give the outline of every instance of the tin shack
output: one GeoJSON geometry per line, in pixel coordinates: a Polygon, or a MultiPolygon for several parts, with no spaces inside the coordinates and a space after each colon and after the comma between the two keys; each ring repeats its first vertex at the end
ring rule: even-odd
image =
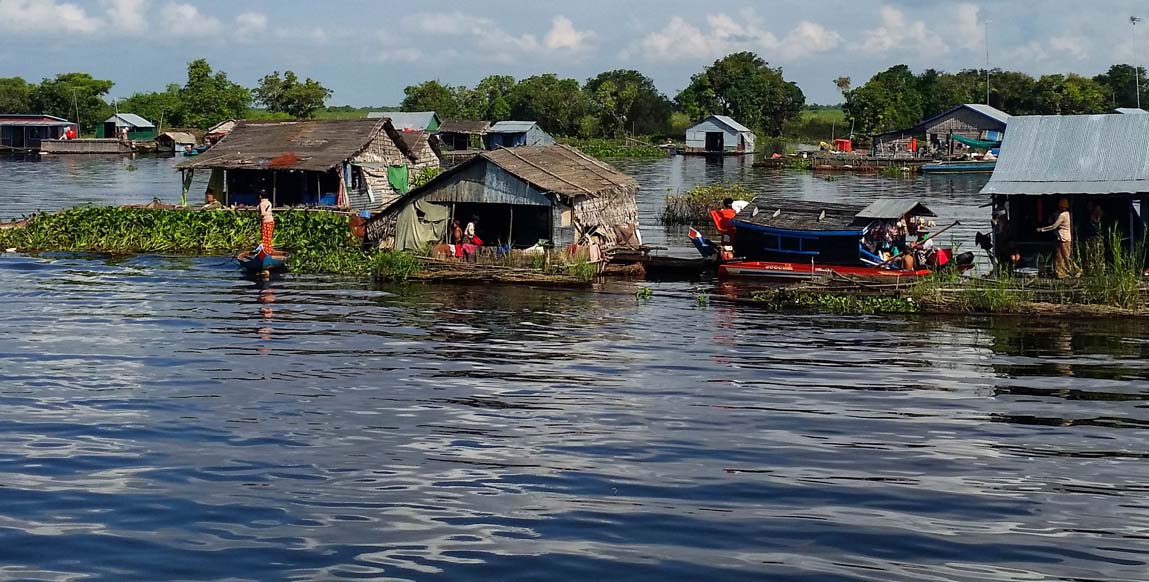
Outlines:
{"type": "Polygon", "coordinates": [[[718,115],[711,115],[688,128],[686,132],[686,148],[683,153],[692,154],[749,154],[755,151],[756,136],[753,131],[728,116],[718,115]]]}
{"type": "Polygon", "coordinates": [[[993,211],[993,246],[996,258],[1004,264],[1015,249],[1022,258],[1022,266],[1036,269],[1051,264],[1056,240],[1054,233],[1038,233],[1036,229],[1052,224],[1058,215],[1061,201],[1068,201],[1072,226],[1072,239],[1077,245],[1114,234],[1132,250],[1142,243],[1146,229],[1149,191],[1149,115],[1110,115],[1042,116],[1013,116],[992,177],[981,192],[991,198],[993,211]]]}
{"type": "Polygon", "coordinates": [[[195,171],[211,171],[209,187],[220,201],[226,204],[251,205],[257,203],[259,190],[266,190],[276,206],[331,206],[377,211],[408,191],[421,170],[439,165],[438,155],[419,131],[406,138],[385,119],[351,119],[347,120],[316,120],[285,122],[239,122],[229,134],[204,153],[176,165],[183,172],[185,200],[195,171]]]}
{"type": "Polygon", "coordinates": [[[555,141],[553,137],[544,131],[538,123],[533,121],[501,121],[491,125],[484,136],[485,145],[488,150],[513,147],[554,145],[555,141]]]}
{"type": "Polygon", "coordinates": [[[551,241],[557,246],[596,243],[606,251],[619,248],[637,248],[641,245],[635,196],[639,186],[633,178],[569,146],[551,145],[500,149],[481,153],[406,195],[367,224],[368,241],[381,247],[402,250],[420,250],[431,244],[445,241],[451,219],[465,223],[473,217],[479,217],[479,236],[489,245],[528,248],[542,240],[551,241]]]}
{"type": "Polygon", "coordinates": [[[49,115],[21,114],[0,114],[0,150],[39,150],[42,141],[76,137],[77,125],[62,118],[49,115]]]}

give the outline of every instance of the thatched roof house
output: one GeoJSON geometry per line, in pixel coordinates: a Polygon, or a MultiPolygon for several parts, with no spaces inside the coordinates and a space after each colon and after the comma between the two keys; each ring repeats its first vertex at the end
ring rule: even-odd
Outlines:
{"type": "Polygon", "coordinates": [[[478,233],[485,243],[524,248],[546,239],[560,246],[575,243],[596,242],[606,248],[637,248],[641,243],[635,197],[639,185],[633,178],[569,146],[554,145],[486,151],[448,171],[403,197],[368,223],[368,238],[386,249],[415,250],[445,239],[451,216],[464,223],[476,216],[480,219],[478,233]]]}
{"type": "Polygon", "coordinates": [[[179,151],[183,151],[186,146],[195,146],[197,142],[196,137],[192,134],[188,132],[174,131],[169,131],[158,135],[155,139],[157,146],[157,151],[162,152],[171,153],[179,151]]]}
{"type": "Polygon", "coordinates": [[[217,198],[227,204],[254,204],[257,200],[259,190],[267,190],[276,205],[315,205],[349,207],[355,209],[381,209],[407,191],[422,168],[439,165],[435,149],[416,136],[406,139],[385,119],[353,119],[261,123],[240,121],[228,135],[206,152],[176,166],[183,171],[211,170],[213,174],[211,184],[217,198]]]}

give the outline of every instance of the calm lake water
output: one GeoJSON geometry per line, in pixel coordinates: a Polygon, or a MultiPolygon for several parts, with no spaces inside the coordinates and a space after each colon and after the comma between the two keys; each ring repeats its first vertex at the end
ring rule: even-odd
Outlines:
{"type": "MultiPolygon", "coordinates": [[[[637,302],[627,284],[571,293],[507,287],[369,286],[353,279],[289,276],[261,287],[239,278],[223,258],[1,256],[0,266],[0,580],[429,580],[1142,581],[1149,565],[1149,332],[1141,321],[1029,321],[1007,318],[780,316],[717,303],[700,308],[693,295],[707,284],[657,284],[650,302],[637,302]]],[[[733,160],[722,166],[680,159],[620,164],[642,180],[644,220],[654,213],[665,191],[723,177],[793,197],[867,199],[893,193],[918,192],[946,218],[979,219],[976,182],[844,178],[830,182],[807,174],[760,173],[733,160]]],[[[164,160],[84,160],[35,163],[0,160],[0,216],[86,201],[140,202],[179,193],[164,160]],[[56,171],[75,164],[88,168],[73,175],[56,171]]],[[[648,225],[647,238],[679,239],[648,225]]]]}

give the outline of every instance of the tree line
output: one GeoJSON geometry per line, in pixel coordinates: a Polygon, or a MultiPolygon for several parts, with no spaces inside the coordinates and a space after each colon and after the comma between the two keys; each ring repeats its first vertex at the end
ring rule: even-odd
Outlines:
{"type": "Polygon", "coordinates": [[[690,123],[712,114],[730,115],[745,125],[777,136],[786,122],[796,117],[805,104],[805,96],[795,83],[784,78],[782,70],[771,66],[762,58],[752,52],[739,52],[720,59],[693,76],[688,86],[671,99],[657,89],[653,80],[637,70],[611,70],[588,79],[585,83],[551,74],[538,75],[519,80],[507,75],[493,75],[485,78],[473,87],[449,85],[433,80],[407,87],[401,107],[402,111],[436,111],[441,117],[500,121],[514,119],[537,121],[548,132],[562,135],[588,137],[619,137],[623,135],[663,135],[680,132],[690,123]]]}
{"type": "Polygon", "coordinates": [[[206,60],[200,59],[188,63],[185,85],[170,84],[162,92],[141,92],[114,103],[108,103],[107,96],[115,84],[112,80],[97,79],[86,73],[64,73],[38,83],[30,83],[19,77],[0,78],[0,112],[54,115],[80,123],[83,129],[90,131],[116,111],[136,114],[167,127],[206,129],[222,121],[246,118],[252,104],[258,104],[271,113],[287,118],[309,118],[330,98],[331,91],[312,79],[301,80],[290,69],[282,75],[277,71],[262,78],[255,88],[249,89],[231,81],[224,71],[214,71],[206,60]]]}
{"type": "MultiPolygon", "coordinates": [[[[986,103],[986,69],[967,69],[953,74],[930,69],[915,75],[907,65],[897,65],[875,75],[860,87],[852,88],[849,77],[841,77],[835,81],[845,100],[843,110],[856,135],[868,135],[912,127],[920,121],[960,104],[971,103],[986,103]]],[[[1136,107],[1138,76],[1140,84],[1142,104],[1149,104],[1149,86],[1145,68],[1119,64],[1111,66],[1105,73],[1090,78],[1073,73],[1044,75],[1036,78],[1022,72],[994,69],[989,71],[989,104],[1011,115],[1055,115],[1107,113],[1118,107],[1136,107]]]]}

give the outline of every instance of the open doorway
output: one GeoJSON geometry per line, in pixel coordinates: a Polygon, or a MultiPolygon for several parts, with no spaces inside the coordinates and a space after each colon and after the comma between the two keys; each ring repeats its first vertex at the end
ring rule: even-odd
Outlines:
{"type": "Polygon", "coordinates": [[[724,140],[724,132],[706,132],[705,147],[706,151],[715,152],[720,152],[725,150],[724,140]]]}
{"type": "Polygon", "coordinates": [[[458,221],[463,228],[474,216],[479,218],[475,234],[488,246],[501,246],[510,241],[511,248],[525,248],[532,247],[541,240],[553,240],[552,208],[548,206],[470,203],[458,203],[453,206],[453,219],[458,221]]]}

